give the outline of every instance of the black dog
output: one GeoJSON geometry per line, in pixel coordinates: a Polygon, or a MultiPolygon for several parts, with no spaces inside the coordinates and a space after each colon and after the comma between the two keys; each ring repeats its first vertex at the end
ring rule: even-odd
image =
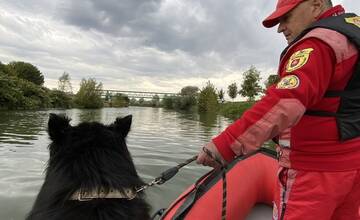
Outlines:
{"type": "Polygon", "coordinates": [[[138,175],[131,157],[126,145],[125,139],[130,129],[132,117],[117,118],[113,124],[106,126],[96,122],[85,122],[73,127],[69,124],[70,120],[65,117],[51,114],[48,124],[48,133],[52,142],[49,146],[50,157],[46,171],[45,181],[26,220],[145,220],[150,219],[149,214],[150,208],[143,198],[142,193],[136,193],[136,188],[144,184],[138,175]]]}

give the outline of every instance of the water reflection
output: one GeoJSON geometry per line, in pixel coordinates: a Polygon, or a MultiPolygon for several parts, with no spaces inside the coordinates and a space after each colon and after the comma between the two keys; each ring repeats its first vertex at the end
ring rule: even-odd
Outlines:
{"type": "Polygon", "coordinates": [[[201,128],[203,132],[205,140],[205,142],[206,142],[210,141],[213,136],[214,131],[213,133],[215,127],[217,126],[219,117],[216,113],[210,112],[206,113],[203,113],[199,115],[199,120],[201,123],[201,128]]]}
{"type": "Polygon", "coordinates": [[[27,145],[31,144],[28,140],[36,140],[40,132],[44,131],[43,126],[45,122],[44,118],[45,112],[27,111],[10,112],[8,111],[0,111],[0,142],[18,146],[27,145]]]}
{"type": "Polygon", "coordinates": [[[202,124],[204,128],[209,131],[214,127],[216,127],[218,123],[217,123],[220,116],[219,117],[216,113],[210,112],[206,112],[208,113],[203,113],[199,114],[199,120],[202,124]]]}
{"type": "Polygon", "coordinates": [[[102,121],[102,109],[88,109],[86,110],[82,110],[77,112],[77,117],[79,122],[83,122],[98,121],[102,121]]]}

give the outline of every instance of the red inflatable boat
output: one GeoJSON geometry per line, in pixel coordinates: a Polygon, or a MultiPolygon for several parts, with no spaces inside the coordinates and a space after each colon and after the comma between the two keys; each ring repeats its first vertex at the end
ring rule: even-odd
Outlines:
{"type": "MultiPolygon", "coordinates": [[[[276,180],[277,163],[274,151],[262,147],[261,149],[251,154],[236,159],[229,165],[226,171],[226,220],[238,220],[244,219],[250,213],[252,208],[258,203],[263,203],[271,206],[272,204],[276,180]]],[[[177,198],[164,213],[161,218],[163,220],[178,220],[182,219],[189,220],[218,220],[222,219],[223,185],[223,171],[219,170],[213,170],[201,178],[195,184],[190,187],[177,198]]]]}

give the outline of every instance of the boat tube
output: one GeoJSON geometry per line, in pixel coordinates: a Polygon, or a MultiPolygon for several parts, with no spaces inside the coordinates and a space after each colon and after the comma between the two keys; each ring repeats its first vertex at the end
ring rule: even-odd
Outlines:
{"type": "Polygon", "coordinates": [[[226,172],[226,220],[245,219],[255,205],[261,203],[272,206],[273,197],[276,183],[276,174],[278,167],[276,157],[276,153],[272,150],[266,148],[262,148],[257,151],[238,158],[228,165],[226,171],[218,170],[213,170],[206,174],[181,194],[167,209],[163,214],[160,219],[165,220],[181,220],[179,219],[192,220],[202,219],[211,220],[217,220],[222,219],[223,187],[223,172],[226,172]]]}

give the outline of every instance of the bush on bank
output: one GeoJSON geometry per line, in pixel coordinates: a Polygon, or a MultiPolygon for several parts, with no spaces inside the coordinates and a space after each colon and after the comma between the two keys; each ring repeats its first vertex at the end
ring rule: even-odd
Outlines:
{"type": "Polygon", "coordinates": [[[110,107],[116,107],[120,108],[121,107],[128,107],[130,103],[130,98],[129,100],[128,96],[124,95],[119,93],[120,94],[116,94],[113,98],[112,96],[110,103],[110,107]]]}
{"type": "Polygon", "coordinates": [[[48,92],[50,97],[51,103],[51,107],[54,108],[63,108],[68,109],[74,107],[73,99],[72,95],[56,89],[51,90],[47,89],[48,92]]]}
{"type": "Polygon", "coordinates": [[[218,101],[218,96],[214,85],[209,81],[208,80],[207,84],[200,92],[198,100],[198,111],[201,112],[216,112],[218,109],[219,104],[218,101]]]}
{"type": "Polygon", "coordinates": [[[195,96],[186,95],[184,96],[166,96],[162,99],[161,104],[164,108],[177,110],[181,110],[186,111],[191,110],[196,106],[197,102],[197,100],[195,96]]]}
{"type": "Polygon", "coordinates": [[[71,96],[60,91],[51,90],[43,86],[43,75],[36,67],[28,63],[20,62],[12,62],[7,65],[0,63],[0,109],[8,110],[19,109],[33,109],[56,108],[68,108],[72,106],[72,100],[71,96]]]}
{"type": "Polygon", "coordinates": [[[23,79],[3,74],[0,73],[0,104],[3,109],[28,109],[47,108],[51,107],[51,100],[49,95],[47,92],[46,88],[37,85],[33,83],[23,79]]]}
{"type": "Polygon", "coordinates": [[[91,79],[82,79],[79,90],[75,96],[74,103],[75,103],[77,107],[84,108],[90,108],[88,109],[97,108],[102,108],[104,103],[101,97],[102,83],[98,83],[95,79],[89,78],[91,79]]]}

